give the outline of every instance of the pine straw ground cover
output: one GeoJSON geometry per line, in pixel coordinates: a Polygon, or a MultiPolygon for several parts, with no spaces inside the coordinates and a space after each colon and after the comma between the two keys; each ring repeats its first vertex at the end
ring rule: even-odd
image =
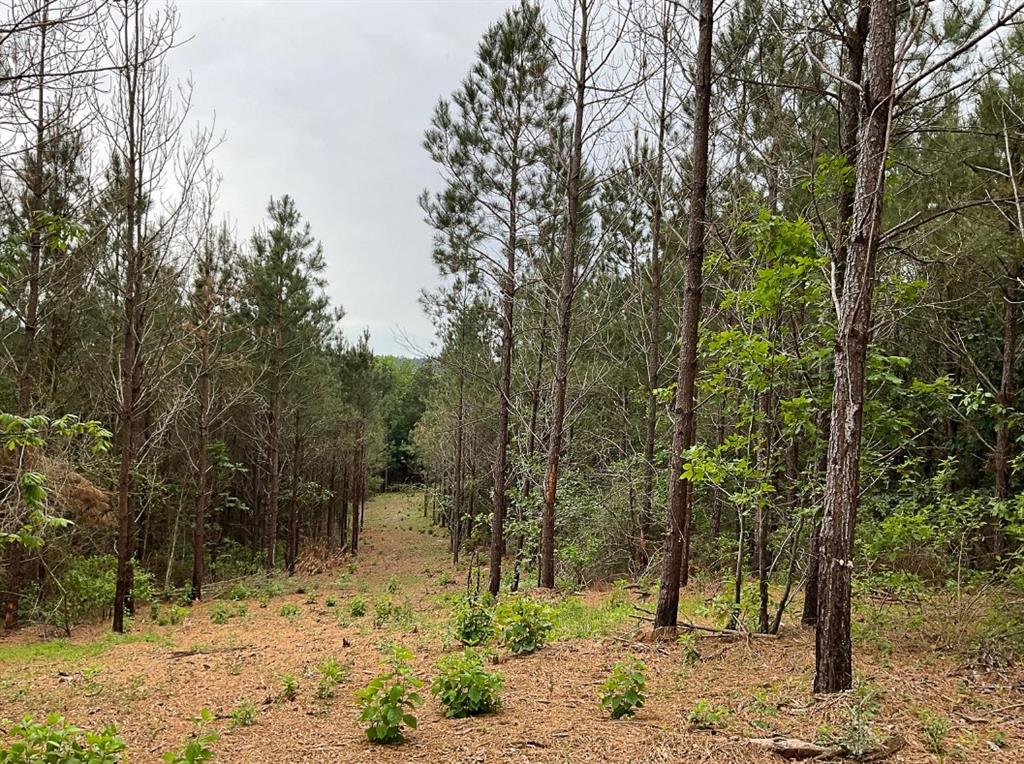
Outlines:
{"type": "MultiPolygon", "coordinates": [[[[114,639],[101,626],[80,629],[68,645],[41,645],[26,631],[0,643],[0,720],[57,711],[79,726],[95,729],[113,721],[127,743],[130,762],[154,762],[195,730],[193,720],[203,707],[213,711],[222,734],[214,748],[219,762],[768,762],[782,759],[750,744],[749,739],[780,733],[812,741],[827,736],[851,741],[901,734],[907,745],[889,761],[1024,762],[1024,681],[1019,671],[977,672],[961,667],[955,657],[907,638],[894,615],[887,633],[875,622],[857,651],[858,692],[816,700],[810,693],[814,635],[789,619],[779,639],[699,639],[700,658],[687,663],[685,644],[639,642],[627,607],[610,605],[611,593],[590,592],[562,607],[555,641],[531,656],[499,659],[505,683],[501,709],[495,715],[447,720],[429,694],[405,745],[371,746],[357,724],[353,692],[378,672],[385,644],[397,642],[413,651],[416,674],[429,680],[438,657],[453,649],[445,630],[450,598],[463,590],[466,572],[452,571],[445,558],[445,540],[432,534],[419,514],[420,499],[414,495],[387,495],[370,503],[360,557],[353,567],[286,584],[284,594],[196,604],[178,624],[160,626],[138,617],[133,635],[114,639]],[[599,688],[615,662],[633,654],[649,665],[649,702],[632,721],[611,721],[598,705],[599,688]],[[322,663],[330,657],[345,667],[331,697],[318,697],[322,663]],[[283,690],[286,674],[298,682],[295,698],[288,701],[283,690]],[[365,616],[349,615],[355,597],[365,602],[365,616]]],[[[688,602],[691,607],[708,594],[692,593],[688,602]]]]}

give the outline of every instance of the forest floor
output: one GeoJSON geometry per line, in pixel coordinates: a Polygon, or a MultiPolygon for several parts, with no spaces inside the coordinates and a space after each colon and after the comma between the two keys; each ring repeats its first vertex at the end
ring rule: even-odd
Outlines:
{"type": "MultiPolygon", "coordinates": [[[[0,643],[0,720],[56,712],[90,730],[114,722],[128,745],[129,762],[155,762],[195,731],[198,712],[209,707],[222,736],[214,745],[218,762],[716,762],[782,762],[748,741],[778,733],[813,741],[827,734],[853,741],[900,734],[906,746],[888,759],[899,762],[967,761],[1024,762],[1024,673],[981,672],[964,667],[955,656],[904,637],[897,622],[857,647],[857,692],[824,698],[812,696],[813,632],[787,618],[778,638],[700,638],[699,657],[688,663],[685,644],[641,642],[637,621],[628,616],[634,604],[596,590],[558,600],[555,640],[531,656],[501,659],[505,685],[500,711],[487,717],[447,720],[430,694],[418,713],[419,725],[400,746],[375,747],[364,739],[352,693],[380,671],[383,645],[396,641],[413,651],[416,674],[429,680],[438,657],[452,648],[445,626],[453,597],[464,590],[466,572],[451,567],[444,538],[421,516],[422,498],[416,494],[386,494],[369,502],[358,561],[315,576],[282,580],[284,590],[269,599],[205,602],[187,609],[180,623],[161,625],[140,614],[130,635],[114,639],[102,625],[77,630],[72,640],[45,643],[27,629],[0,643]],[[649,666],[650,698],[635,720],[612,722],[597,704],[598,689],[615,662],[635,654],[649,666]],[[331,700],[316,698],[317,665],[327,657],[351,667],[350,677],[331,700]],[[388,599],[398,606],[399,616],[375,625],[375,604],[388,599]],[[687,720],[695,706],[720,727],[715,730],[698,730],[687,720]],[[298,696],[289,702],[280,696],[284,674],[298,678],[298,696]],[[246,727],[231,713],[247,700],[255,707],[246,727]],[[357,596],[366,600],[366,616],[349,616],[349,603],[357,596]]],[[[684,607],[694,612],[709,593],[688,590],[684,607]]]]}

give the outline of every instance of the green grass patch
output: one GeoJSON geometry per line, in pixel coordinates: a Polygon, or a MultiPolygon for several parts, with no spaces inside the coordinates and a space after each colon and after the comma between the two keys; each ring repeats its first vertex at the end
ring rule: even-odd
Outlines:
{"type": "Polygon", "coordinates": [[[56,660],[70,662],[96,657],[119,645],[139,643],[152,643],[166,645],[171,644],[165,635],[154,633],[120,634],[108,633],[94,640],[86,642],[72,642],[66,639],[60,639],[28,644],[0,646],[0,663],[8,667],[43,660],[56,660]]]}
{"type": "Polygon", "coordinates": [[[551,636],[551,641],[585,638],[597,638],[606,636],[621,631],[633,609],[627,598],[613,596],[599,604],[585,603],[581,597],[573,596],[567,597],[553,607],[555,626],[551,636]]]}

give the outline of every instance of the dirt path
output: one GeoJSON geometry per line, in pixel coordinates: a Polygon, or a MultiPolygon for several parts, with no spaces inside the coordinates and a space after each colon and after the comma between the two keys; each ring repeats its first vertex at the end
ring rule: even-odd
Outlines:
{"type": "MultiPolygon", "coordinates": [[[[71,660],[0,649],[0,719],[56,711],[88,729],[114,722],[129,745],[130,762],[153,762],[193,732],[192,720],[203,707],[213,710],[222,734],[215,746],[217,762],[686,762],[764,762],[780,760],[752,748],[746,738],[780,731],[814,740],[824,726],[850,731],[852,699],[841,697],[817,702],[809,695],[814,635],[790,626],[780,639],[739,641],[701,640],[699,661],[687,664],[682,646],[650,646],[632,641],[628,618],[602,638],[576,638],[551,644],[532,656],[503,660],[499,668],[506,678],[502,710],[491,716],[462,720],[446,720],[431,697],[417,714],[421,724],[403,746],[380,748],[364,741],[351,693],[378,672],[384,644],[397,641],[413,651],[416,673],[428,680],[438,657],[448,648],[445,629],[450,597],[461,592],[465,574],[448,563],[445,539],[421,517],[421,495],[391,494],[374,499],[367,507],[366,527],[357,563],[312,579],[289,583],[302,589],[242,602],[220,601],[190,607],[182,623],[166,626],[137,622],[138,641],[112,644],[101,626],[82,630],[72,642],[71,660]],[[611,722],[596,705],[597,689],[614,662],[633,653],[650,666],[651,690],[648,706],[633,721],[611,722]],[[315,698],[318,663],[329,657],[351,667],[351,677],[332,699],[315,698]],[[701,705],[724,712],[724,728],[716,732],[692,730],[686,715],[701,705]],[[232,725],[230,714],[245,700],[257,710],[251,726],[232,725]],[[281,700],[282,676],[298,678],[297,699],[281,700]],[[375,614],[379,603],[390,602],[391,617],[375,626],[375,614]],[[350,616],[349,607],[356,598],[365,601],[366,616],[350,616]],[[217,611],[227,614],[223,624],[212,620],[217,611]]],[[[1017,762],[1024,747],[1024,722],[1020,713],[998,711],[1024,698],[1011,679],[1004,689],[985,689],[986,678],[971,683],[948,661],[925,666],[898,644],[887,657],[862,655],[857,663],[861,682],[876,688],[880,699],[876,717],[858,720],[871,732],[899,731],[909,743],[892,761],[935,762],[920,721],[926,711],[947,720],[946,745],[968,761],[1017,762]],[[1008,747],[992,751],[992,739],[1007,741],[1008,747]]],[[[603,594],[576,603],[571,627],[581,631],[603,607],[603,594]]]]}

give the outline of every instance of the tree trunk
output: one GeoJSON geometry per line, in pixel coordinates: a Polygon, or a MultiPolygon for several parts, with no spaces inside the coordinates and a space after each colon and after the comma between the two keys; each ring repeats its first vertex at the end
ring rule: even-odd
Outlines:
{"type": "Polygon", "coordinates": [[[664,170],[665,138],[668,125],[668,88],[670,4],[664,3],[661,41],[662,49],[660,96],[654,184],[654,203],[651,227],[652,238],[649,277],[650,304],[647,329],[649,333],[646,356],[647,406],[645,424],[643,483],[638,531],[638,562],[644,567],[650,559],[647,546],[651,532],[655,470],[654,460],[658,403],[655,393],[660,381],[662,325],[661,316],[661,244],[664,207],[664,170]]]}
{"type": "Polygon", "coordinates": [[[204,337],[201,349],[201,361],[202,367],[198,379],[197,392],[199,404],[199,424],[198,428],[195,513],[193,543],[192,598],[201,601],[204,575],[205,520],[208,498],[208,455],[210,398],[208,364],[208,351],[207,342],[204,337]]]}
{"type": "MultiPolygon", "coordinates": [[[[858,133],[860,122],[860,88],[863,78],[863,65],[870,13],[870,0],[859,0],[858,11],[854,26],[845,28],[843,42],[847,52],[844,73],[845,81],[840,84],[840,117],[839,150],[850,168],[856,167],[858,159],[858,133]]],[[[837,299],[841,300],[846,267],[849,226],[854,206],[854,190],[845,184],[839,191],[837,202],[837,218],[835,234],[833,279],[837,299]]],[[[818,590],[818,545],[820,525],[819,519],[814,518],[809,537],[809,551],[802,624],[813,625],[817,622],[818,590]]]]}
{"type": "Polygon", "coordinates": [[[500,357],[499,400],[497,444],[494,468],[494,488],[489,563],[488,591],[493,595],[498,595],[501,583],[501,562],[505,550],[504,531],[507,501],[509,424],[511,401],[512,356],[514,345],[514,309],[516,286],[516,264],[518,225],[517,203],[518,199],[518,136],[515,135],[511,147],[512,161],[510,172],[508,233],[505,247],[506,265],[502,278],[502,335],[500,357]]]}
{"type": "Polygon", "coordinates": [[[273,384],[268,437],[268,455],[269,459],[268,474],[269,483],[267,501],[265,537],[265,555],[264,564],[267,570],[273,570],[276,564],[276,546],[277,542],[280,486],[280,432],[283,413],[283,393],[282,389],[283,365],[281,341],[278,335],[274,355],[273,384]]]}
{"type": "MultiPolygon", "coordinates": [[[[28,176],[28,265],[26,283],[26,303],[23,327],[21,363],[18,372],[18,415],[25,417],[31,414],[35,378],[36,346],[43,238],[39,216],[43,211],[45,189],[44,185],[43,152],[45,137],[45,109],[46,53],[49,6],[48,2],[44,7],[40,27],[40,50],[38,73],[34,155],[31,159],[32,168],[28,176]]],[[[24,555],[24,549],[19,542],[9,544],[8,561],[8,582],[4,617],[5,629],[17,626],[24,555]]],[[[24,455],[19,448],[17,462],[23,462],[24,455]]]]}
{"type": "MultiPolygon", "coordinates": [[[[1009,498],[1012,455],[1012,441],[1010,432],[1009,415],[1013,408],[1015,394],[1014,385],[1014,368],[1016,363],[1017,341],[1017,324],[1020,307],[1018,292],[1019,275],[1009,271],[1003,292],[1003,347],[1000,385],[997,401],[1001,410],[997,423],[995,448],[993,456],[994,494],[996,500],[1002,502],[1009,498]]],[[[994,563],[1003,552],[1005,544],[1000,518],[994,516],[985,525],[985,553],[994,563]]]]}
{"type": "Polygon", "coordinates": [[[889,140],[892,105],[895,40],[895,0],[871,0],[866,67],[860,134],[860,154],[857,166],[854,206],[835,343],[834,380],[824,509],[819,537],[819,603],[816,633],[816,671],[813,688],[817,692],[835,692],[850,689],[852,682],[852,652],[850,628],[853,538],[858,502],[865,365],[870,331],[871,307],[876,276],[876,254],[881,230],[884,199],[884,172],[889,140]]]}
{"type": "Polygon", "coordinates": [[[713,18],[713,0],[700,0],[698,43],[696,65],[693,152],[687,242],[686,282],[682,310],[677,386],[674,404],[673,439],[670,463],[668,527],[664,543],[664,555],[654,624],[656,628],[675,627],[678,621],[679,588],[683,565],[684,544],[689,535],[691,494],[688,481],[682,480],[683,452],[693,444],[695,431],[695,394],[697,370],[697,345],[702,293],[702,273],[705,245],[706,212],[708,188],[708,170],[713,18]]]}
{"type": "Polygon", "coordinates": [[[299,535],[299,496],[300,462],[301,441],[300,434],[300,423],[298,410],[296,410],[294,436],[290,478],[291,488],[289,499],[289,515],[288,538],[286,549],[286,567],[290,575],[294,574],[298,555],[299,535]]]}
{"type": "Polygon", "coordinates": [[[591,0],[578,0],[580,10],[579,55],[575,97],[573,132],[567,192],[566,232],[562,249],[563,269],[557,312],[557,338],[551,421],[545,471],[544,502],[541,533],[539,578],[541,587],[553,588],[555,584],[554,555],[555,511],[559,465],[565,415],[572,305],[576,286],[576,258],[578,245],[580,188],[583,144],[583,126],[588,74],[588,21],[591,0]]]}
{"type": "Polygon", "coordinates": [[[121,448],[118,481],[118,504],[117,565],[112,625],[114,632],[123,633],[125,614],[132,611],[133,559],[135,536],[134,503],[133,499],[136,453],[135,420],[141,384],[142,368],[140,345],[142,335],[141,286],[143,269],[141,265],[141,179],[137,177],[139,158],[137,154],[138,147],[136,101],[141,64],[140,57],[141,13],[137,5],[132,12],[125,11],[123,32],[127,57],[124,75],[126,82],[126,111],[124,123],[127,131],[125,163],[127,174],[125,201],[126,234],[124,247],[125,275],[124,288],[120,391],[121,399],[120,444],[121,448]]]}

